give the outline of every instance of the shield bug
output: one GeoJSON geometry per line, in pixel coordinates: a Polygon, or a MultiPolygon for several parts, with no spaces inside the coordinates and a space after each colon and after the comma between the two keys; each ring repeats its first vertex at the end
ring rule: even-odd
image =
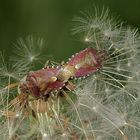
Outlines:
{"type": "Polygon", "coordinates": [[[25,82],[20,85],[20,88],[22,92],[27,93],[32,96],[38,98],[45,96],[55,91],[59,91],[62,89],[66,88],[66,86],[69,81],[72,77],[83,77],[93,73],[99,70],[102,66],[103,52],[97,50],[93,48],[87,48],[74,55],[65,63],[61,65],[59,65],[55,68],[50,67],[44,68],[40,70],[33,72],[28,73],[26,77],[25,82]]]}

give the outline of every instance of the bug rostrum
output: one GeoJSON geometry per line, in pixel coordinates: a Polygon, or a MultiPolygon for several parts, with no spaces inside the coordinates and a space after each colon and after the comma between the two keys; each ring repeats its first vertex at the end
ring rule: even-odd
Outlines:
{"type": "Polygon", "coordinates": [[[34,72],[28,73],[26,77],[24,82],[20,85],[20,89],[22,93],[26,93],[36,98],[39,98],[49,94],[54,91],[59,91],[64,88],[66,88],[66,84],[68,83],[70,79],[75,78],[84,77],[97,71],[102,68],[102,62],[104,53],[101,51],[97,51],[96,49],[92,48],[87,48],[74,55],[64,64],[56,66],[55,68],[49,67],[44,68],[34,72]]]}

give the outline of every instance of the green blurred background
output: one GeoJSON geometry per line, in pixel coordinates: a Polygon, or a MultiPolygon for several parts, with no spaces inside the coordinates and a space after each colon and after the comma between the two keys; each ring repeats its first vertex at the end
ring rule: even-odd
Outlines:
{"type": "Polygon", "coordinates": [[[45,39],[46,43],[46,55],[50,54],[54,56],[55,60],[59,62],[69,57],[74,53],[78,51],[85,46],[83,44],[73,36],[71,30],[73,26],[72,20],[74,16],[79,14],[80,11],[90,8],[94,5],[100,7],[104,6],[109,8],[111,12],[115,14],[115,15],[119,15],[122,20],[127,21],[127,24],[140,28],[140,0],[0,0],[0,50],[5,51],[5,55],[11,55],[11,51],[14,45],[13,45],[19,37],[25,37],[28,35],[32,35],[36,37],[41,37],[45,39]]]}

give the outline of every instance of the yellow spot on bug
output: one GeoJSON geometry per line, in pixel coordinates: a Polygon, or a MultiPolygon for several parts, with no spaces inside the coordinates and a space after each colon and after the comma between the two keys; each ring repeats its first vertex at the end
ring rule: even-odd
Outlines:
{"type": "Polygon", "coordinates": [[[50,80],[50,82],[55,82],[57,79],[57,77],[51,77],[50,80]]]}

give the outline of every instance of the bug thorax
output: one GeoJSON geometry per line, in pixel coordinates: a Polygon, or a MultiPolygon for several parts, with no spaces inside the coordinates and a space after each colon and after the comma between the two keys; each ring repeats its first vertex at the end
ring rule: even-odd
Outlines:
{"type": "Polygon", "coordinates": [[[68,65],[66,64],[62,66],[59,71],[57,76],[58,80],[65,82],[66,82],[72,77],[73,77],[76,71],[76,70],[75,66],[71,65],[68,65]]]}

